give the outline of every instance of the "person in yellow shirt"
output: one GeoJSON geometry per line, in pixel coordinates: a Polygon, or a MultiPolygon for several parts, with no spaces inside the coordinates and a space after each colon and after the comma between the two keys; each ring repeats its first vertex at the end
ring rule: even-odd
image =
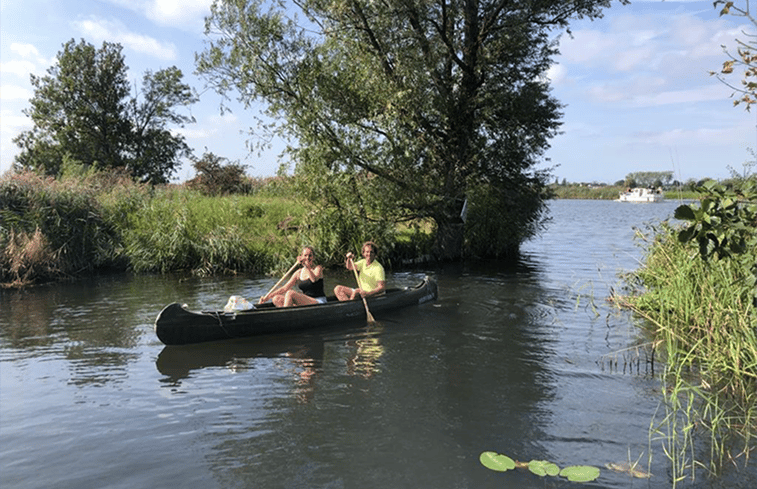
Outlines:
{"type": "Polygon", "coordinates": [[[347,253],[346,258],[345,265],[348,270],[356,270],[358,273],[358,288],[353,288],[342,285],[337,285],[334,289],[335,296],[341,301],[353,300],[359,295],[363,297],[367,297],[384,293],[385,289],[385,274],[383,266],[376,260],[377,248],[374,242],[368,241],[362,245],[362,254],[363,258],[355,262],[353,260],[354,256],[352,252],[347,253]]]}

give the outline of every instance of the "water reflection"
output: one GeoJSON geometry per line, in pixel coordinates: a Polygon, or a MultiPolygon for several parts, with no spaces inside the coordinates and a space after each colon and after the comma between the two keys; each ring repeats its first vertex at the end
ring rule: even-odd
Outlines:
{"type": "MultiPolygon", "coordinates": [[[[303,371],[309,370],[314,371],[323,362],[324,341],[322,337],[309,335],[285,336],[267,336],[250,339],[235,340],[203,344],[179,346],[165,346],[157,357],[156,366],[159,372],[165,376],[161,381],[168,386],[178,386],[195,371],[211,367],[223,367],[234,373],[240,373],[254,368],[256,359],[263,358],[286,358],[291,360],[294,365],[300,366],[303,371]]],[[[307,373],[297,372],[300,379],[312,376],[307,373]]]]}

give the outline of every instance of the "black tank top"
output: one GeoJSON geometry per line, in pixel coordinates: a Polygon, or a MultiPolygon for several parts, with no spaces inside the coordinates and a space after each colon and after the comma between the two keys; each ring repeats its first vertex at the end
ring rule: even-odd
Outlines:
{"type": "Polygon", "coordinates": [[[310,297],[317,298],[325,296],[323,278],[318,279],[315,283],[310,280],[297,280],[297,287],[306,295],[310,297]]]}

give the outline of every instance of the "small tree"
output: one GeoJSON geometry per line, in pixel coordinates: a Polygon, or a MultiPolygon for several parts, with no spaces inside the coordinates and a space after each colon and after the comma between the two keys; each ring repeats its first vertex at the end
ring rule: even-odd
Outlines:
{"type": "Polygon", "coordinates": [[[249,189],[249,184],[245,175],[245,167],[235,162],[223,164],[227,159],[216,155],[207,151],[201,158],[193,160],[193,166],[197,172],[197,176],[187,182],[188,186],[197,190],[206,195],[220,195],[245,192],[249,189]]]}
{"type": "Polygon", "coordinates": [[[131,137],[129,120],[124,117],[127,108],[129,89],[126,66],[119,45],[106,43],[97,51],[94,46],[83,42],[76,44],[70,39],[58,55],[58,62],[47,70],[48,75],[43,77],[31,76],[31,83],[35,90],[30,109],[23,112],[32,119],[34,127],[13,140],[23,150],[16,158],[16,164],[21,167],[38,170],[48,175],[58,175],[65,155],[88,167],[93,166],[101,168],[126,166],[126,151],[131,137]]]}
{"type": "Polygon", "coordinates": [[[143,77],[142,102],[136,96],[131,102],[131,119],[133,126],[131,152],[127,169],[135,178],[156,183],[165,183],[178,164],[181,157],[191,157],[192,152],[185,142],[183,137],[168,130],[168,125],[173,124],[182,127],[186,124],[195,122],[194,118],[174,111],[174,107],[188,106],[199,100],[191,88],[181,82],[182,72],[176,66],[153,73],[148,70],[143,77]]]}

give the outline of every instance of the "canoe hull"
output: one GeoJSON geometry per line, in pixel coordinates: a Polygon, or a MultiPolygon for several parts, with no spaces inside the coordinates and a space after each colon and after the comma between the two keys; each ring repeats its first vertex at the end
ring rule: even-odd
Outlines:
{"type": "MultiPolygon", "coordinates": [[[[180,345],[254,336],[259,335],[283,333],[309,329],[366,317],[365,307],[362,300],[339,302],[331,298],[327,304],[279,308],[267,304],[254,310],[229,313],[222,311],[190,311],[186,305],[175,303],[166,306],[158,315],[155,322],[155,333],[165,345],[180,345]]],[[[375,316],[382,312],[425,303],[435,300],[438,295],[436,282],[427,276],[418,286],[401,289],[388,290],[384,295],[367,299],[370,311],[375,316]]]]}

